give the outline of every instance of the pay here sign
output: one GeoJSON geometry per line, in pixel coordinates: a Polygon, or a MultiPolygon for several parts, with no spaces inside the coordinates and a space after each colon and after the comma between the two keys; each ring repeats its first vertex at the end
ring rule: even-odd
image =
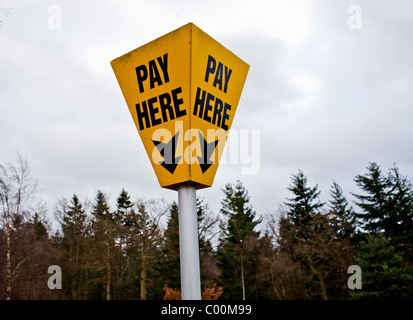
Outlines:
{"type": "Polygon", "coordinates": [[[249,68],[247,64],[193,24],[190,23],[178,29],[128,53],[112,61],[111,64],[135,124],[161,186],[175,190],[180,183],[193,182],[197,188],[211,187],[230,130],[249,68]]]}

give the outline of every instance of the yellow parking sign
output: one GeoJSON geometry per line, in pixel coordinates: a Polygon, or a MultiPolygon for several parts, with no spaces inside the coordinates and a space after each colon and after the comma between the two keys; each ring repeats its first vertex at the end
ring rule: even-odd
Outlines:
{"type": "Polygon", "coordinates": [[[229,133],[249,68],[249,65],[244,62],[193,24],[190,23],[182,27],[130,52],[112,61],[111,64],[129,109],[158,179],[161,187],[176,189],[179,184],[192,181],[198,189],[211,186],[229,133]]]}

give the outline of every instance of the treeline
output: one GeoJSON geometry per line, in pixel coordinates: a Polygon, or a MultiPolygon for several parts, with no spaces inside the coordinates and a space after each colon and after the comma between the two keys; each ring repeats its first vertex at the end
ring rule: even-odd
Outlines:
{"type": "MultiPolygon", "coordinates": [[[[396,165],[385,175],[376,163],[371,163],[364,174],[357,175],[354,180],[360,192],[354,193],[356,209],[350,205],[339,185],[333,181],[327,203],[321,202],[318,186],[310,186],[306,175],[301,171],[292,175],[288,189],[291,195],[279,211],[269,216],[258,215],[251,204],[247,189],[240,181],[225,185],[219,213],[213,213],[202,198],[197,198],[197,212],[199,231],[201,282],[204,298],[241,299],[413,299],[413,183],[400,174],[396,165]],[[361,271],[361,289],[350,290],[348,268],[353,265],[359,266],[361,271]]],[[[16,165],[0,165],[0,299],[168,299],[179,298],[180,281],[178,204],[158,200],[132,199],[126,190],[121,190],[114,207],[110,208],[108,195],[98,190],[93,201],[82,203],[76,194],[68,199],[60,199],[55,209],[58,231],[52,231],[44,217],[45,206],[35,200],[36,185],[30,174],[27,163],[20,158],[16,165]],[[56,264],[62,269],[62,288],[53,290],[48,288],[48,268],[56,264]]]]}

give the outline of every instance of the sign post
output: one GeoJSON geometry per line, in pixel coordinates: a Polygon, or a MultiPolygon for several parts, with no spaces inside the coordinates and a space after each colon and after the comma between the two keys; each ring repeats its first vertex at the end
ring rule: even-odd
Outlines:
{"type": "Polygon", "coordinates": [[[249,65],[193,24],[190,23],[112,61],[111,64],[137,129],[161,187],[178,191],[181,276],[181,285],[182,299],[201,299],[199,251],[196,198],[196,190],[212,186],[213,182],[234,117],[249,68],[249,65]]]}
{"type": "Polygon", "coordinates": [[[183,183],[178,188],[179,223],[180,258],[181,284],[181,292],[183,300],[201,300],[200,272],[199,247],[196,200],[196,188],[190,183],[183,183]]]}

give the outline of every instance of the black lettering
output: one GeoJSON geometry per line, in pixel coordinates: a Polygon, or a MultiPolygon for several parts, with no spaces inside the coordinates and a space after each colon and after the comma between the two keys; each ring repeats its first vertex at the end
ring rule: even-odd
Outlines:
{"type": "Polygon", "coordinates": [[[155,118],[155,116],[159,111],[160,110],[156,107],[154,107],[154,103],[156,103],[158,99],[157,97],[152,97],[154,98],[151,98],[147,101],[152,125],[153,126],[163,123],[162,122],[160,118],[155,118]]]}
{"type": "Polygon", "coordinates": [[[225,104],[223,114],[221,128],[225,130],[228,130],[228,125],[225,124],[225,121],[228,120],[229,120],[229,116],[228,111],[231,110],[231,105],[230,105],[226,103],[225,104]]]}
{"type": "Polygon", "coordinates": [[[213,74],[215,71],[216,65],[216,61],[210,54],[208,57],[206,72],[204,81],[207,82],[208,82],[209,78],[209,74],[213,74]]]}
{"type": "Polygon", "coordinates": [[[163,61],[161,57],[158,57],[157,60],[160,66],[164,76],[164,83],[168,83],[169,81],[169,77],[167,68],[168,58],[168,54],[164,54],[163,57],[163,61]]]}
{"type": "Polygon", "coordinates": [[[143,81],[147,79],[148,75],[148,73],[147,69],[145,65],[141,65],[135,68],[137,76],[138,84],[140,93],[144,92],[143,81]]]}
{"type": "Polygon", "coordinates": [[[225,67],[225,80],[224,93],[227,93],[228,84],[230,77],[232,73],[232,69],[231,69],[226,66],[225,67]]]}
{"type": "Polygon", "coordinates": [[[218,83],[219,90],[223,91],[222,90],[222,83],[223,69],[223,65],[220,61],[219,63],[215,74],[213,85],[215,88],[218,83]]]}
{"type": "Polygon", "coordinates": [[[143,120],[145,120],[146,128],[149,128],[151,125],[149,119],[148,110],[147,105],[145,100],[143,103],[142,101],[142,112],[140,106],[140,105],[138,102],[136,105],[137,116],[139,125],[139,130],[141,130],[145,129],[143,122],[143,120]]]}
{"type": "Polygon", "coordinates": [[[205,102],[205,93],[206,93],[203,89],[202,92],[202,97],[200,97],[201,93],[201,89],[198,87],[197,86],[197,91],[195,101],[193,113],[193,115],[197,115],[198,117],[202,118],[203,111],[205,102]],[[198,106],[199,108],[199,113],[198,110],[198,106]]]}
{"type": "Polygon", "coordinates": [[[153,89],[155,85],[155,83],[158,83],[158,87],[160,85],[162,85],[162,81],[156,65],[155,60],[151,60],[150,62],[149,60],[149,67],[150,75],[149,73],[150,81],[150,88],[153,89]]]}
{"type": "Polygon", "coordinates": [[[208,116],[208,112],[212,110],[212,104],[211,106],[210,101],[213,101],[215,97],[212,94],[208,93],[207,96],[206,101],[204,114],[203,119],[209,122],[211,122],[211,118],[212,117],[208,116]]]}
{"type": "Polygon", "coordinates": [[[173,90],[172,91],[172,97],[174,105],[176,118],[178,118],[187,114],[186,111],[186,109],[180,110],[180,105],[184,104],[183,103],[183,99],[182,98],[178,98],[177,95],[180,93],[182,93],[182,88],[180,87],[173,90]]]}
{"type": "Polygon", "coordinates": [[[167,110],[169,114],[169,120],[173,120],[175,118],[173,109],[171,104],[172,100],[170,95],[169,93],[165,93],[161,95],[160,94],[159,99],[160,107],[162,115],[162,121],[164,122],[168,121],[167,110]]]}
{"type": "Polygon", "coordinates": [[[221,115],[223,107],[223,101],[218,98],[216,98],[215,103],[213,116],[212,120],[212,124],[219,126],[220,126],[221,120],[221,115]]]}

